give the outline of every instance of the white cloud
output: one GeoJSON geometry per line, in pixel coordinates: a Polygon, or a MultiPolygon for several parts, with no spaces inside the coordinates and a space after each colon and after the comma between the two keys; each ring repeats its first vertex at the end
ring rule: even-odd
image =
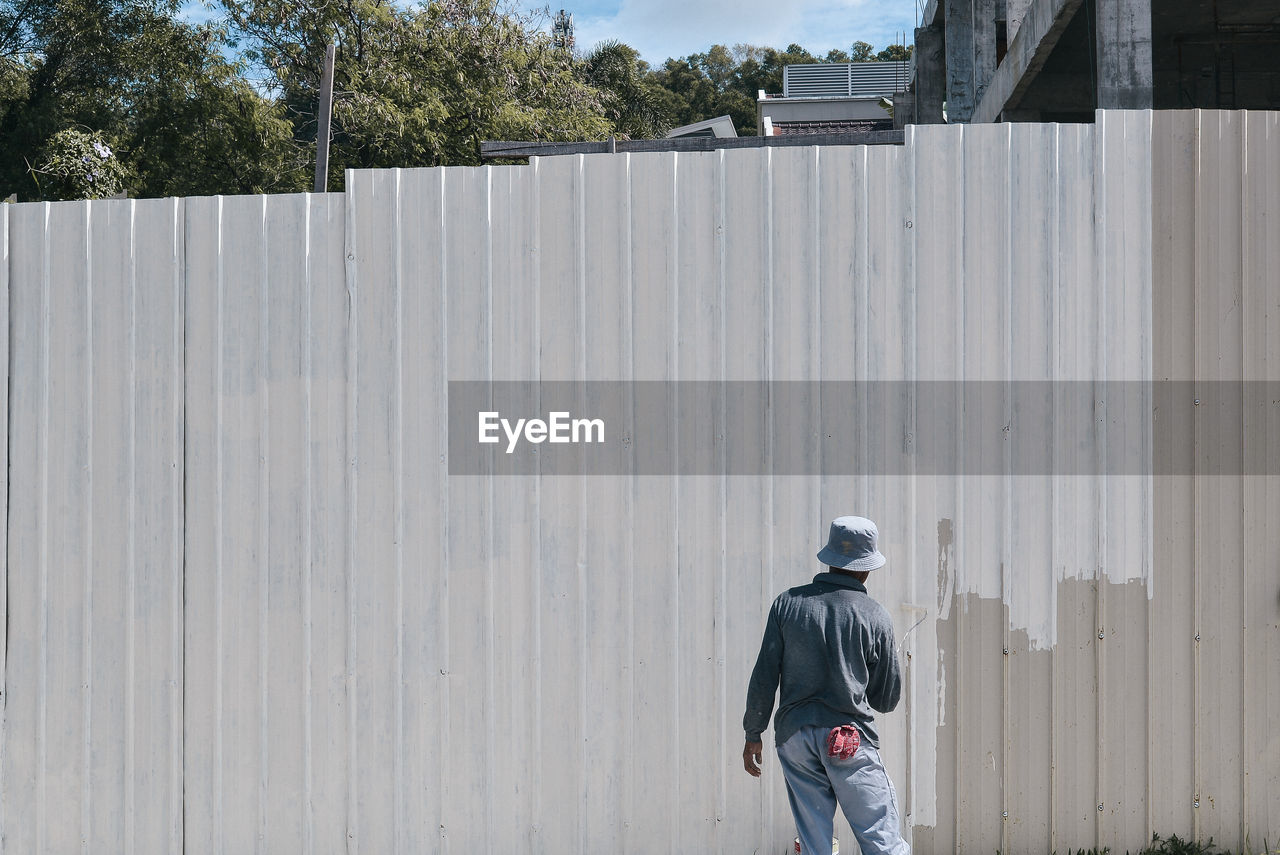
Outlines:
{"type": "Polygon", "coordinates": [[[797,0],[782,3],[766,0],[623,0],[614,13],[597,14],[565,7],[574,14],[576,42],[584,52],[602,40],[614,39],[633,46],[654,66],[669,58],[702,52],[715,43],[730,45],[742,43],[782,48],[794,42],[819,55],[834,47],[847,50],[854,40],[869,41],[878,48],[900,40],[903,30],[909,43],[916,16],[915,0],[797,0]]]}

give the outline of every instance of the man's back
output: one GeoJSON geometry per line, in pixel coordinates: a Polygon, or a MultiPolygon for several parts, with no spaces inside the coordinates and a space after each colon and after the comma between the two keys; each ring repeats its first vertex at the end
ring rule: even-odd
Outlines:
{"type": "Polygon", "coordinates": [[[818,574],[810,584],[794,587],[778,596],[772,605],[759,657],[750,682],[744,727],[749,735],[763,731],[772,709],[774,690],[781,684],[778,708],[774,721],[775,739],[780,744],[802,726],[855,724],[873,746],[880,745],[874,723],[874,711],[887,712],[897,706],[901,685],[891,620],[885,608],[869,596],[864,586],[850,576],[831,572],[818,574]]]}

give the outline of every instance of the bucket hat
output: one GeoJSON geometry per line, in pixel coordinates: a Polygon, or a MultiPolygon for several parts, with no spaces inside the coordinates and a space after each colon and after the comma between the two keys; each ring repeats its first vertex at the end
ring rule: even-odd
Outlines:
{"type": "Polygon", "coordinates": [[[878,569],[886,563],[886,557],[877,550],[878,530],[874,522],[866,518],[855,516],[843,516],[832,521],[827,545],[817,554],[817,558],[828,566],[855,571],[868,571],[878,569]]]}

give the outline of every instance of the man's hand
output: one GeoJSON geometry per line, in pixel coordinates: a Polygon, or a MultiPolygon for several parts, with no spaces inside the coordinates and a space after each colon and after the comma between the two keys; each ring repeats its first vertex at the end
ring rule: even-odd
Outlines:
{"type": "Polygon", "coordinates": [[[762,755],[763,745],[761,741],[746,741],[743,752],[744,767],[748,773],[757,778],[761,776],[761,770],[759,764],[762,759],[762,755]]]}

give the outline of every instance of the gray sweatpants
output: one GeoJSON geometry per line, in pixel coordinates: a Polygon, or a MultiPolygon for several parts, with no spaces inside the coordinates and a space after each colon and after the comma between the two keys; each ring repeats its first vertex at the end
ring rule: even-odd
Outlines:
{"type": "Polygon", "coordinates": [[[830,727],[805,726],[777,748],[804,855],[829,855],[833,832],[835,807],[839,804],[855,835],[863,855],[909,855],[910,848],[901,835],[895,790],[881,761],[878,751],[864,740],[852,758],[844,759],[827,756],[826,740],[830,727]]]}

